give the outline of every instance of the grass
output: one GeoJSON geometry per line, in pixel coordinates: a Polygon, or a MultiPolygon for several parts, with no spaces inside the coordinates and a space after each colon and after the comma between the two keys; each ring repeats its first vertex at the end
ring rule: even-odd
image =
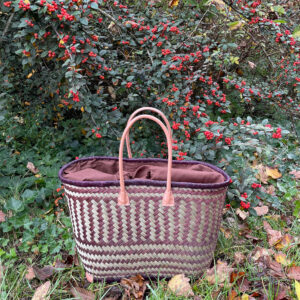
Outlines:
{"type": "MultiPolygon", "coordinates": [[[[240,234],[240,229],[243,223],[238,219],[233,210],[225,212],[223,219],[222,228],[230,225],[231,237],[225,237],[224,233],[220,232],[217,247],[215,252],[214,265],[218,259],[231,265],[234,263],[234,255],[237,251],[242,253],[248,258],[241,264],[235,264],[234,268],[236,273],[241,272],[245,273],[244,277],[251,283],[251,287],[246,292],[240,292],[237,284],[226,281],[220,285],[218,281],[213,284],[209,284],[203,275],[203,278],[191,279],[191,285],[194,293],[203,299],[229,299],[233,290],[237,293],[236,297],[240,297],[244,294],[262,293],[269,299],[275,299],[279,291],[281,283],[289,287],[290,297],[295,296],[291,281],[286,278],[275,278],[263,272],[262,267],[251,261],[251,256],[256,247],[260,247],[270,249],[267,240],[267,236],[263,228],[263,220],[268,220],[273,228],[284,231],[285,228],[288,228],[289,233],[295,237],[299,234],[300,228],[298,219],[294,218],[289,227],[285,227],[287,223],[272,219],[272,214],[262,217],[249,217],[247,221],[251,234],[258,238],[259,242],[255,243],[251,240],[240,234]]],[[[20,255],[0,263],[5,266],[0,287],[0,296],[1,300],[12,299],[16,300],[27,299],[31,299],[36,289],[44,282],[37,279],[27,280],[25,276],[28,266],[39,262],[39,255],[34,257],[28,253],[28,256],[20,255]]],[[[62,299],[75,299],[70,292],[70,288],[76,285],[91,291],[95,294],[96,299],[104,299],[112,294],[121,296],[123,290],[119,283],[108,284],[102,283],[94,283],[90,284],[86,281],[84,269],[80,266],[75,266],[56,272],[49,280],[51,280],[51,300],[62,299]]],[[[167,281],[163,279],[162,280],[154,281],[149,280],[147,284],[147,290],[145,294],[145,299],[153,300],[159,299],[178,300],[187,298],[177,296],[167,289],[167,281]]],[[[287,255],[287,259],[294,263],[299,263],[300,259],[300,251],[294,242],[289,248],[281,250],[287,255]]],[[[53,263],[53,257],[49,259],[48,263],[53,263]]],[[[272,249],[277,253],[276,249],[272,249]]]]}

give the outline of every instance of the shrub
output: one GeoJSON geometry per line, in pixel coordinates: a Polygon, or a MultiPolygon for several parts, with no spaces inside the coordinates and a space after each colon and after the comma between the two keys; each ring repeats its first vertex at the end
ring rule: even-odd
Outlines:
{"type": "MultiPolygon", "coordinates": [[[[116,154],[120,136],[130,113],[140,106],[152,106],[161,109],[171,121],[174,139],[173,149],[175,159],[195,159],[209,161],[224,167],[232,175],[233,183],[229,198],[238,204],[247,197],[255,207],[261,194],[250,186],[258,181],[254,178],[255,171],[251,166],[256,157],[269,159],[275,154],[277,145],[284,146],[285,137],[289,135],[289,130],[267,126],[268,121],[258,121],[266,115],[271,119],[275,113],[290,119],[299,117],[299,78],[297,71],[299,64],[299,30],[292,18],[289,7],[273,6],[256,1],[241,1],[226,3],[222,1],[214,1],[195,4],[191,1],[183,1],[177,8],[172,0],[169,7],[163,4],[150,5],[147,1],[121,3],[116,1],[94,0],[39,1],[18,0],[4,2],[1,9],[6,18],[2,18],[1,57],[7,57],[1,63],[1,85],[4,91],[1,95],[20,117],[27,113],[36,116],[36,124],[52,124],[61,129],[68,119],[80,119],[82,125],[77,130],[84,137],[81,142],[90,145],[98,144],[100,148],[97,154],[116,154]]],[[[156,126],[142,123],[133,132],[135,143],[133,147],[135,155],[144,155],[166,157],[166,151],[156,126]],[[157,143],[146,141],[154,132],[157,143]]]]}

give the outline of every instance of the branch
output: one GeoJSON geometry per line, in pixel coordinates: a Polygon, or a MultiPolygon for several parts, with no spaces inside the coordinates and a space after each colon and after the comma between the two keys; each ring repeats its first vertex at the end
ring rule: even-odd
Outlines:
{"type": "Polygon", "coordinates": [[[0,41],[2,44],[5,35],[7,32],[14,16],[15,12],[13,12],[10,16],[6,25],[2,34],[0,41]]]}
{"type": "Polygon", "coordinates": [[[189,36],[190,39],[194,33],[195,32],[196,32],[202,22],[202,21],[209,10],[209,6],[208,8],[202,16],[198,23],[194,29],[189,36]]]}

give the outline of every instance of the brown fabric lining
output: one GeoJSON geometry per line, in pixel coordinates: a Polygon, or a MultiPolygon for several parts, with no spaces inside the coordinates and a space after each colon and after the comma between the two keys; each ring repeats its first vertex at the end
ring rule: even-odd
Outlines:
{"type": "MultiPolygon", "coordinates": [[[[63,173],[63,178],[78,181],[112,181],[119,180],[119,166],[117,160],[100,160],[95,158],[95,159],[83,161],[79,161],[66,168],[63,173]]],[[[179,165],[173,164],[172,171],[172,181],[179,182],[202,183],[221,183],[225,181],[224,176],[211,168],[207,166],[200,164],[179,165]]],[[[146,163],[142,161],[140,162],[135,161],[131,162],[124,161],[124,180],[136,179],[166,181],[167,175],[167,163],[165,162],[146,163]]]]}

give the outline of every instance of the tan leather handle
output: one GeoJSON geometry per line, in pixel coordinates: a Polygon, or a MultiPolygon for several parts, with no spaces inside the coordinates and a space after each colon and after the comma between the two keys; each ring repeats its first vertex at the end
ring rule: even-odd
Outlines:
{"type": "Polygon", "coordinates": [[[150,115],[141,115],[132,119],[127,125],[124,131],[120,142],[119,155],[119,165],[120,187],[120,192],[118,202],[119,205],[129,205],[129,198],[127,192],[125,188],[124,176],[123,161],[123,153],[124,143],[130,129],[136,121],[143,119],[149,119],[155,121],[159,125],[160,125],[163,130],[165,134],[167,139],[168,153],[167,179],[167,185],[166,190],[163,197],[162,204],[164,206],[174,206],[174,198],[171,189],[171,180],[172,158],[172,139],[170,133],[165,125],[157,118],[150,115]]]}
{"type": "MultiPolygon", "coordinates": [[[[171,127],[168,120],[164,114],[159,110],[155,108],[149,107],[144,107],[139,109],[138,109],[134,112],[132,114],[128,120],[127,125],[128,125],[131,120],[139,113],[142,111],[148,110],[156,113],[160,115],[164,121],[167,127],[169,133],[172,139],[172,132],[171,127]]],[[[126,136],[126,142],[128,157],[131,158],[132,158],[131,147],[130,149],[130,144],[129,131],[128,134],[126,136]]]]}

